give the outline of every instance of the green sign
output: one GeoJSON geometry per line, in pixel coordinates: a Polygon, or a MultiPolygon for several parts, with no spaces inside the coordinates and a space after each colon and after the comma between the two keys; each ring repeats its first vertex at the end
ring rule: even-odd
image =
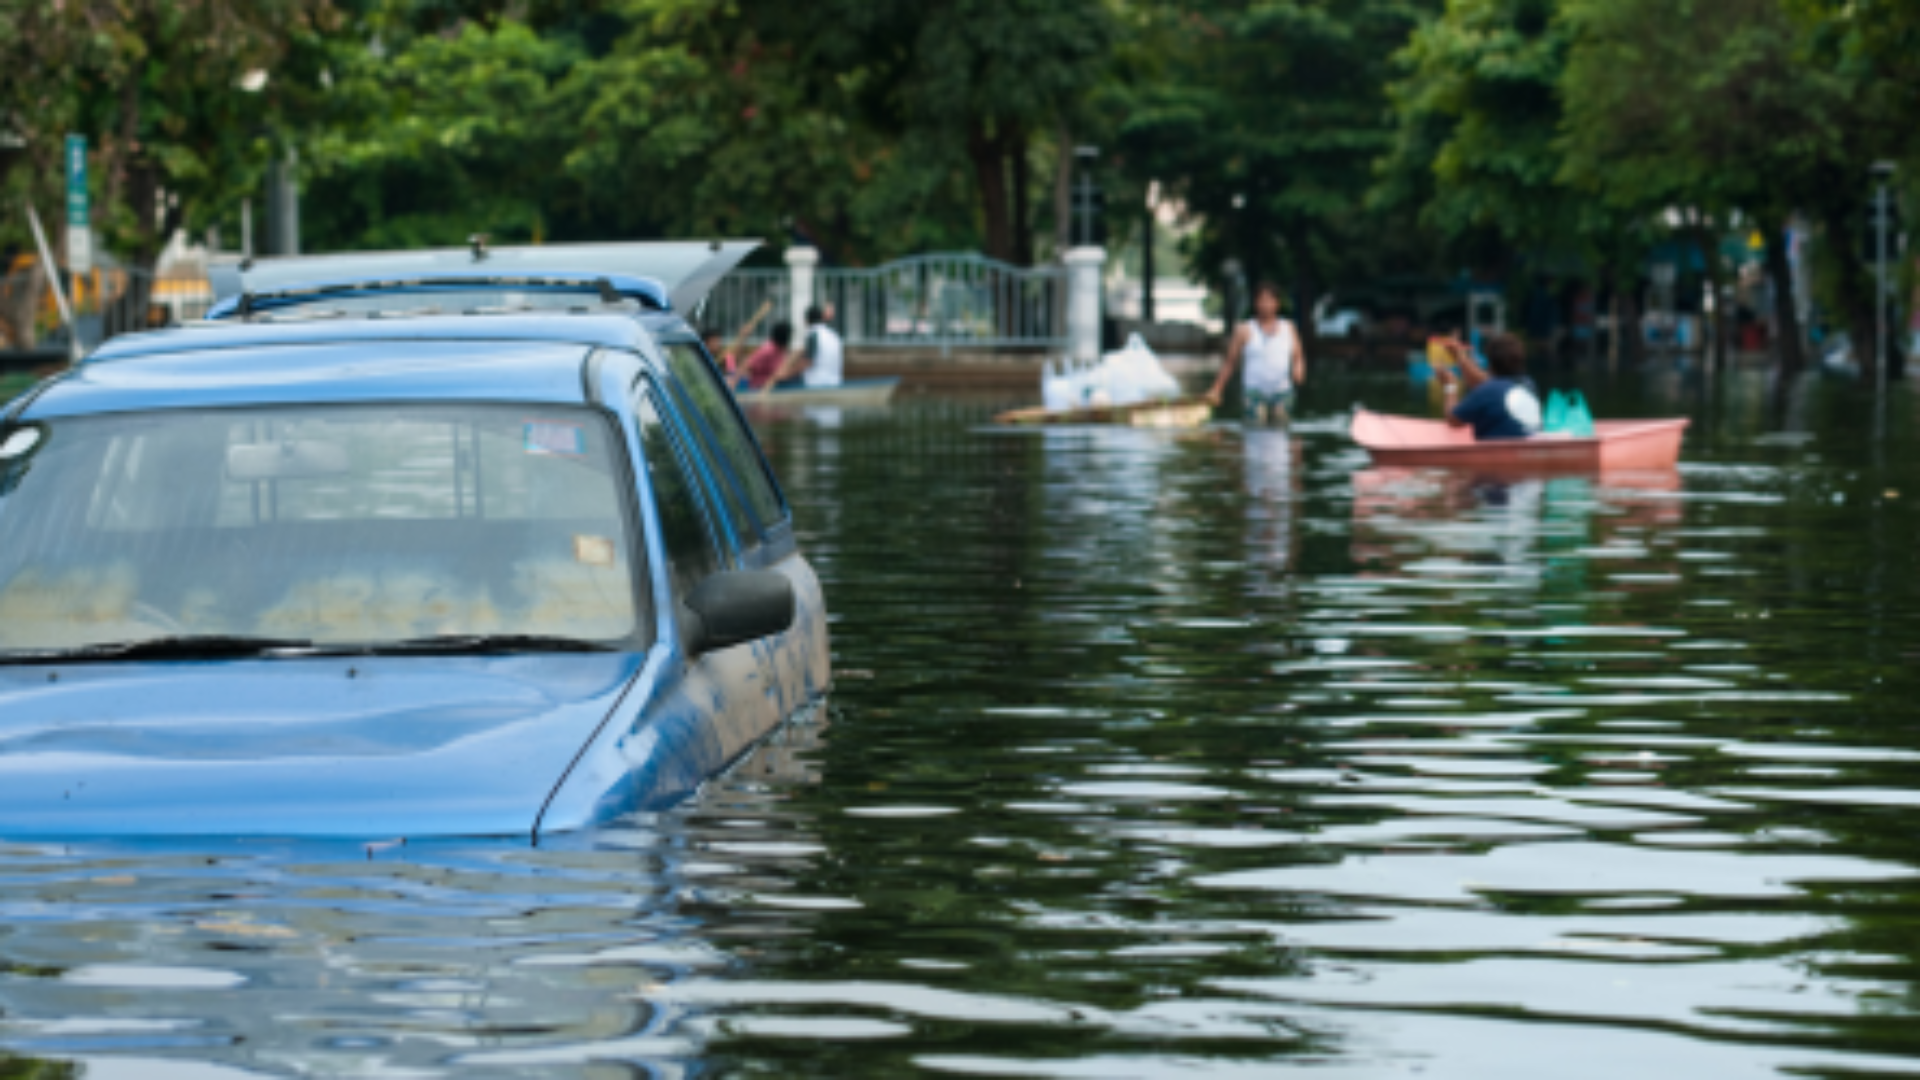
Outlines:
{"type": "Polygon", "coordinates": [[[90,208],[87,181],[87,141],[85,135],[69,134],[66,140],[67,220],[70,226],[87,226],[90,221],[90,208]]]}
{"type": "Polygon", "coordinates": [[[86,273],[92,269],[92,251],[90,221],[90,203],[87,180],[87,141],[85,135],[69,134],[66,140],[66,158],[67,248],[68,270],[75,273],[86,273]]]}

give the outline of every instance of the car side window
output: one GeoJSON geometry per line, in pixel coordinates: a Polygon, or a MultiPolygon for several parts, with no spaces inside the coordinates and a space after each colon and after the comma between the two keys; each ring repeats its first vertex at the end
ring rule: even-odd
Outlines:
{"type": "Polygon", "coordinates": [[[675,429],[683,436],[689,455],[698,461],[709,503],[721,518],[728,534],[743,554],[760,545],[762,535],[760,520],[745,506],[740,483],[713,448],[711,437],[704,433],[705,424],[688,401],[685,393],[666,380],[655,381],[655,391],[674,406],[675,429]]]}
{"type": "Polygon", "coordinates": [[[673,435],[661,415],[649,389],[644,385],[635,391],[634,406],[652,489],[660,519],[663,546],[667,554],[672,592],[675,600],[683,600],[701,581],[721,568],[718,546],[702,511],[700,501],[673,435]]]}
{"type": "Polygon", "coordinates": [[[750,508],[764,529],[786,519],[787,511],[760,448],[700,345],[687,342],[664,346],[669,365],[679,385],[683,388],[720,452],[731,465],[750,508]]]}

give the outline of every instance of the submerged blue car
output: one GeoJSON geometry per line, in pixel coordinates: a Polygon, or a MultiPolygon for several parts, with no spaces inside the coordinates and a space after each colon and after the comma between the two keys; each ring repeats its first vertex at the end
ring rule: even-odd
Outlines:
{"type": "Polygon", "coordinates": [[[681,800],[782,722],[819,706],[831,682],[824,600],[772,471],[694,332],[682,316],[752,245],[671,244],[553,247],[263,261],[215,280],[226,294],[208,323],[116,339],[75,369],[40,385],[0,413],[0,838],[199,836],[394,838],[540,835],[583,827],[681,800]]]}

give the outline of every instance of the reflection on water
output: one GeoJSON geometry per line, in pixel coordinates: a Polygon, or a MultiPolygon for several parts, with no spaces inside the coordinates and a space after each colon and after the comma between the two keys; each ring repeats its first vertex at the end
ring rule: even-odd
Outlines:
{"type": "MultiPolygon", "coordinates": [[[[1920,485],[1904,409],[1879,462],[1842,397],[1795,398],[1785,439],[1766,395],[1738,381],[1699,398],[1695,438],[1677,475],[1511,481],[1369,468],[1329,410],[1282,431],[992,431],[964,404],[768,419],[765,433],[833,602],[838,682],[831,722],[792,728],[687,808],[537,851],[479,843],[0,848],[0,1052],[138,1076],[169,1060],[252,1074],[954,1074],[1043,1076],[1264,1075],[1290,1061],[1338,1078],[1410,1074],[1487,1077],[1913,1072],[1920,868],[1908,820],[1920,797],[1912,503],[1920,485]]],[[[1662,389],[1590,387],[1599,410],[1645,415],[1671,406],[1662,389]]],[[[1328,401],[1389,397],[1387,382],[1320,390],[1328,401]]]]}

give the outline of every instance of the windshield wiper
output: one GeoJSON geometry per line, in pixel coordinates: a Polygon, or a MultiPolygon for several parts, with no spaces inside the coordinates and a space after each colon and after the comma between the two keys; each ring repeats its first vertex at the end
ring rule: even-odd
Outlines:
{"type": "Polygon", "coordinates": [[[558,652],[616,652],[616,647],[604,643],[564,636],[521,634],[455,634],[403,640],[369,645],[366,651],[375,654],[480,654],[485,655],[519,653],[558,652]]]}
{"type": "Polygon", "coordinates": [[[91,662],[140,659],[185,659],[246,657],[288,651],[310,656],[316,649],[311,640],[229,635],[180,635],[133,641],[107,643],[55,650],[0,652],[0,663],[15,664],[91,662]]]}

